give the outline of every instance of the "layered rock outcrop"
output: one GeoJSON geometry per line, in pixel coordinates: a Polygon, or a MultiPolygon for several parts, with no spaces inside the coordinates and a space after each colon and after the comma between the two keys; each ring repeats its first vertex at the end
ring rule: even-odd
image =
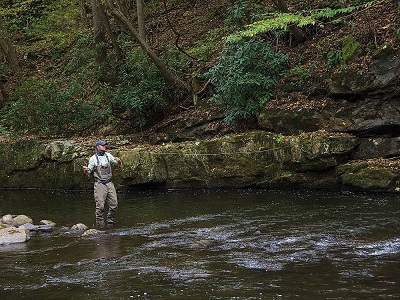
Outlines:
{"type": "MultiPolygon", "coordinates": [[[[122,158],[123,164],[114,170],[114,181],[119,189],[156,188],[237,188],[252,187],[275,188],[289,187],[343,189],[352,188],[375,191],[395,191],[399,188],[398,179],[400,175],[400,168],[393,164],[389,166],[382,162],[376,165],[370,164],[366,161],[356,164],[352,159],[360,147],[360,138],[350,134],[319,131],[290,136],[262,131],[255,131],[250,133],[229,135],[209,140],[200,140],[154,146],[134,145],[122,137],[115,137],[109,141],[113,147],[110,152],[122,158]]],[[[75,141],[54,141],[48,142],[30,141],[23,145],[22,142],[2,144],[2,151],[7,156],[7,160],[2,162],[0,188],[88,189],[92,189],[92,181],[81,171],[81,166],[86,164],[88,158],[92,153],[92,142],[82,143],[75,141]]]]}

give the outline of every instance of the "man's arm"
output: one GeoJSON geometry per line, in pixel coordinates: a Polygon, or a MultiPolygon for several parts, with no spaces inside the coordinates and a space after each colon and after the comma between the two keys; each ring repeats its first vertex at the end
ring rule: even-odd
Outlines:
{"type": "Polygon", "coordinates": [[[82,166],[83,171],[89,176],[90,174],[93,170],[95,166],[94,158],[92,156],[89,160],[88,166],[82,166]]]}
{"type": "Polygon", "coordinates": [[[107,152],[106,155],[108,155],[109,158],[112,163],[119,164],[119,166],[122,162],[120,158],[119,157],[115,157],[111,154],[107,152]]]}

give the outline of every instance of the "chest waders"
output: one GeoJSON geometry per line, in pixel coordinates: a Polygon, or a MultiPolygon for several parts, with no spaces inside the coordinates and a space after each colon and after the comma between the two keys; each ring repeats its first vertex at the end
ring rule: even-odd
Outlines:
{"type": "Polygon", "coordinates": [[[110,182],[112,177],[112,171],[110,162],[108,157],[107,154],[104,154],[107,160],[107,164],[104,165],[100,163],[100,160],[98,154],[95,154],[97,162],[97,164],[93,174],[96,182],[97,181],[98,181],[104,184],[110,182]]]}
{"type": "Polygon", "coordinates": [[[104,222],[105,203],[109,204],[108,205],[107,222],[111,224],[115,222],[115,213],[118,206],[117,196],[116,191],[114,185],[111,180],[112,176],[112,170],[109,158],[106,153],[105,155],[107,160],[107,164],[101,164],[100,162],[99,155],[95,154],[97,162],[96,168],[94,170],[93,175],[95,180],[94,185],[94,196],[96,204],[96,224],[101,226],[104,222]]]}

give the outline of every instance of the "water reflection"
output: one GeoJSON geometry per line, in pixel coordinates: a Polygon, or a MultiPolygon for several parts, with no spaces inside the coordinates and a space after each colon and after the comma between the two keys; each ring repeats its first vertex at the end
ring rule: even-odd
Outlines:
{"type": "Polygon", "coordinates": [[[94,259],[107,259],[118,258],[121,256],[120,243],[120,238],[119,236],[111,235],[103,235],[95,239],[97,243],[96,246],[97,246],[94,252],[94,259]]]}
{"type": "MultiPolygon", "coordinates": [[[[400,296],[400,239],[398,235],[398,222],[399,202],[394,195],[360,195],[313,192],[239,191],[169,191],[164,193],[142,192],[120,195],[120,207],[117,225],[97,236],[83,237],[79,234],[58,230],[50,234],[36,234],[29,243],[9,251],[0,248],[0,257],[7,275],[0,275],[0,297],[32,299],[65,299],[65,291],[76,299],[125,299],[294,299],[357,299],[396,298],[400,296]]],[[[14,197],[11,201],[0,195],[1,210],[10,214],[9,207],[16,208],[15,201],[19,210],[33,217],[51,219],[48,215],[50,206],[53,217],[60,226],[92,222],[93,212],[91,194],[44,194],[30,195],[29,201],[35,201],[35,205],[18,200],[25,197],[14,197]]]]}
{"type": "Polygon", "coordinates": [[[13,255],[17,253],[22,253],[26,251],[27,249],[27,244],[25,243],[21,243],[17,244],[5,245],[0,245],[0,253],[5,254],[13,255]]]}

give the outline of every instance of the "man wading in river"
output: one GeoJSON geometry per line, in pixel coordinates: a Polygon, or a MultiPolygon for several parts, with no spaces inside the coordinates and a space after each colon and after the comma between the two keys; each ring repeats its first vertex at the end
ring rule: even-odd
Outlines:
{"type": "Polygon", "coordinates": [[[112,171],[111,164],[121,164],[120,158],[116,157],[105,151],[107,143],[104,141],[97,141],[95,144],[96,153],[90,157],[88,166],[82,166],[82,168],[87,175],[92,174],[94,179],[94,197],[96,205],[95,217],[96,217],[96,226],[104,226],[104,221],[105,203],[108,203],[107,223],[111,224],[115,223],[115,215],[118,204],[117,195],[115,187],[111,180],[112,178],[112,171]]]}

